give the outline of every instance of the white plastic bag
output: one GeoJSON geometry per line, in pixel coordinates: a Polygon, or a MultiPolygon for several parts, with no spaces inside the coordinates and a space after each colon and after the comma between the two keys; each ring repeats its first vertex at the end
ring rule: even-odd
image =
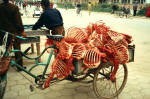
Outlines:
{"type": "Polygon", "coordinates": [[[8,35],[7,31],[3,38],[2,43],[2,45],[0,45],[0,58],[4,56],[6,49],[6,47],[8,35]]]}

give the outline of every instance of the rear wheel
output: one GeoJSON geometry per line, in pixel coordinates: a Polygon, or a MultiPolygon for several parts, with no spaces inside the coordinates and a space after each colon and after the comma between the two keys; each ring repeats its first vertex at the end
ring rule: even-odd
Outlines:
{"type": "Polygon", "coordinates": [[[120,64],[119,68],[116,74],[115,80],[113,81],[110,80],[110,77],[112,72],[114,68],[114,66],[109,64],[105,64],[101,66],[100,66],[95,73],[93,84],[95,94],[101,99],[111,99],[119,95],[125,86],[125,85],[127,81],[128,72],[126,64],[120,64]]]}

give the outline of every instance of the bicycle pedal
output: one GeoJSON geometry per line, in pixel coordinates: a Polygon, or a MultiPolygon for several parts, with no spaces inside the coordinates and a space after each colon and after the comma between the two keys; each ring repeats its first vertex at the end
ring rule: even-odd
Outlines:
{"type": "Polygon", "coordinates": [[[25,66],[22,68],[27,69],[27,67],[25,66]]]}

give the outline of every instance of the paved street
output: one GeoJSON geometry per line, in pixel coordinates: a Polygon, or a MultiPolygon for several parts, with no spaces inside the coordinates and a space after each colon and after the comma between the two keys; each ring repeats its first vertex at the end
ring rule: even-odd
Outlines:
{"type": "MultiPolygon", "coordinates": [[[[78,16],[76,14],[74,8],[73,10],[69,10],[59,9],[61,11],[64,21],[64,26],[66,30],[70,27],[73,26],[82,27],[86,27],[89,23],[90,22],[95,22],[101,20],[103,20],[106,24],[108,26],[113,30],[124,33],[129,34],[133,36],[133,42],[136,46],[135,53],[135,62],[129,63],[127,64],[128,70],[128,78],[127,83],[121,94],[119,95],[118,99],[150,99],[150,52],[149,54],[150,48],[150,18],[141,17],[121,18],[117,17],[117,16],[106,13],[102,13],[92,12],[90,17],[89,15],[88,17],[88,12],[86,11],[82,11],[82,15],[78,16]]],[[[92,84],[85,84],[77,82],[72,82],[64,80],[54,85],[52,85],[48,88],[44,90],[41,90],[37,88],[34,88],[34,91],[30,92],[29,87],[32,83],[29,80],[33,81],[33,79],[22,72],[17,72],[12,68],[10,68],[8,72],[8,82],[4,99],[98,99],[95,95],[94,93],[92,84]],[[28,78],[28,80],[26,79],[24,78],[28,78]]],[[[30,17],[22,16],[24,25],[25,24],[33,24],[37,21],[38,17],[36,18],[32,18],[32,16],[33,8],[27,8],[30,12],[30,17]]],[[[44,47],[44,43],[46,38],[43,35],[41,38],[41,51],[44,47]]],[[[28,67],[27,65],[31,65],[34,63],[31,61],[24,60],[24,64],[28,67]]],[[[23,51],[30,44],[25,44],[27,45],[22,45],[22,46],[23,51]]],[[[42,57],[42,61],[46,61],[47,54],[42,57]]],[[[31,55],[36,56],[36,53],[31,55]]]]}

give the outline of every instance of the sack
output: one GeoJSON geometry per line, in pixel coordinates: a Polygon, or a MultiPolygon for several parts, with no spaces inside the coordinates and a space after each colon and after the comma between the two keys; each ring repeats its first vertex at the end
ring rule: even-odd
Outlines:
{"type": "Polygon", "coordinates": [[[7,73],[8,68],[9,70],[9,66],[11,59],[10,55],[9,57],[2,57],[0,61],[0,75],[3,75],[6,71],[7,73]]]}

